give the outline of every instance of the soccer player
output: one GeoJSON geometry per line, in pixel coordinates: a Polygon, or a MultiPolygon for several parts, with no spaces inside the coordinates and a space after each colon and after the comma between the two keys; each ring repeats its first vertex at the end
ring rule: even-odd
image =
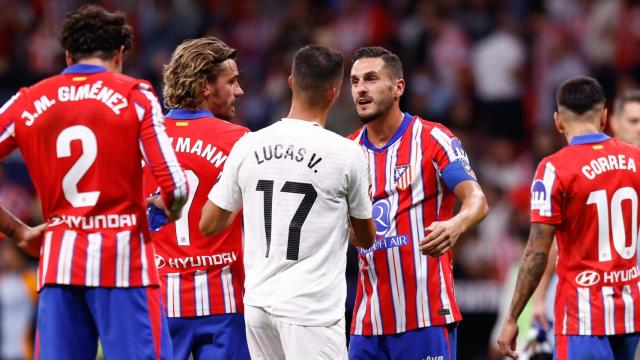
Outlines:
{"type": "Polygon", "coordinates": [[[16,240],[31,251],[40,248],[38,275],[39,296],[35,350],[35,359],[95,359],[99,337],[107,359],[163,359],[172,357],[170,340],[165,317],[162,312],[158,278],[154,262],[154,253],[147,227],[142,189],[142,158],[151,167],[160,187],[160,196],[153,201],[171,219],[177,218],[187,197],[187,182],[166,135],[159,104],[149,83],[121,74],[124,52],[132,47],[132,29],[125,21],[125,14],[108,12],[97,6],[84,6],[65,17],[59,36],[68,67],[60,74],[21,90],[0,109],[0,159],[17,148],[22,154],[40,199],[46,228],[29,229],[2,212],[1,229],[5,234],[22,233],[16,240]],[[43,237],[36,236],[38,231],[44,231],[43,237]]]}
{"type": "Polygon", "coordinates": [[[546,265],[549,249],[555,236],[558,250],[556,270],[558,277],[555,305],[556,358],[561,359],[632,359],[639,340],[640,298],[640,284],[636,256],[638,229],[638,192],[640,188],[640,175],[637,169],[640,158],[640,150],[602,133],[606,123],[605,95],[599,83],[589,77],[577,77],[564,81],[557,90],[556,98],[558,110],[554,115],[556,127],[565,137],[569,145],[540,162],[532,186],[531,217],[531,232],[523,257],[509,315],[504,323],[498,343],[504,355],[514,357],[518,355],[514,350],[518,328],[516,322],[525,304],[536,287],[546,265]]]}
{"type": "Polygon", "coordinates": [[[398,103],[405,89],[401,62],[396,55],[381,47],[365,47],[356,51],[352,57],[351,92],[359,118],[366,125],[350,137],[365,149],[373,178],[373,216],[376,227],[376,241],[373,247],[359,249],[359,279],[351,331],[352,335],[349,350],[350,359],[420,359],[425,358],[456,359],[456,323],[462,319],[454,295],[451,249],[462,233],[483,219],[488,210],[485,197],[476,180],[460,141],[444,126],[401,111],[398,103]],[[460,212],[452,216],[456,198],[462,202],[460,212]]]}
{"type": "Polygon", "coordinates": [[[344,331],[344,306],[346,297],[345,267],[349,222],[354,230],[353,244],[370,247],[376,234],[372,219],[367,166],[364,154],[358,146],[334,133],[324,129],[329,111],[338,95],[342,81],[343,63],[341,54],[326,47],[311,45],[302,48],[295,54],[289,84],[293,91],[291,108],[287,117],[268,127],[240,139],[231,152],[220,180],[212,189],[204,209],[201,227],[204,233],[215,233],[224,228],[233,212],[243,207],[245,229],[245,321],[251,358],[257,359],[347,359],[344,331]]]}
{"type": "Polygon", "coordinates": [[[612,117],[611,115],[611,127],[614,134],[617,137],[621,140],[631,145],[640,146],[640,90],[630,90],[619,95],[614,102],[614,112],[612,117]]]}
{"type": "MultiPolygon", "coordinates": [[[[236,63],[236,50],[214,37],[207,37],[186,41],[176,48],[170,62],[164,69],[164,102],[168,109],[165,125],[179,162],[185,170],[189,184],[189,196],[180,219],[151,234],[155,244],[157,265],[162,285],[175,359],[187,359],[191,353],[195,359],[249,359],[244,325],[242,296],[244,273],[242,258],[242,219],[239,215],[223,233],[213,237],[204,237],[198,228],[201,212],[209,191],[216,181],[235,142],[249,130],[227,122],[235,116],[237,99],[244,94],[238,82],[238,69],[236,63]]],[[[145,194],[155,193],[157,186],[149,167],[145,167],[145,194]]]]}

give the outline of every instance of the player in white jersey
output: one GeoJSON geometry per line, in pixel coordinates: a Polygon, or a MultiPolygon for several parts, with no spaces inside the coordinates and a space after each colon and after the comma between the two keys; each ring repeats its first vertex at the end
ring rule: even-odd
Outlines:
{"type": "Polygon", "coordinates": [[[372,246],[375,235],[369,191],[368,167],[364,154],[358,145],[324,128],[328,113],[339,93],[343,71],[342,55],[326,47],[311,45],[302,48],[295,55],[289,83],[293,93],[291,110],[288,117],[262,130],[247,135],[237,142],[230,154],[220,180],[213,188],[205,205],[200,225],[203,233],[215,233],[225,227],[234,212],[243,207],[245,243],[245,318],[250,354],[255,359],[346,359],[344,312],[346,295],[345,269],[349,222],[354,230],[353,244],[365,248],[372,246]]]}

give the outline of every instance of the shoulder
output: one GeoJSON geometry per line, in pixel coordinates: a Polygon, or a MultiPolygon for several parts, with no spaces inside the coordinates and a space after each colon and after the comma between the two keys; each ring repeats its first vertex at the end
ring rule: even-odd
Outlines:
{"type": "Polygon", "coordinates": [[[365,128],[366,127],[362,126],[354,132],[346,137],[348,139],[354,141],[359,141],[360,137],[361,137],[363,132],[365,128]]]}
{"type": "Polygon", "coordinates": [[[111,72],[105,72],[104,75],[108,77],[113,81],[119,84],[131,86],[146,90],[152,90],[153,88],[149,82],[145,80],[132,77],[121,73],[111,72]]]}
{"type": "Polygon", "coordinates": [[[215,118],[212,118],[216,125],[217,125],[222,129],[227,132],[237,135],[238,138],[244,135],[245,134],[251,132],[249,131],[251,130],[244,126],[237,124],[232,123],[228,121],[217,118],[213,117],[215,118]]]}
{"type": "Polygon", "coordinates": [[[429,138],[436,140],[446,137],[447,138],[456,138],[452,131],[444,125],[440,123],[426,120],[420,117],[416,116],[416,123],[421,125],[423,133],[427,134],[429,138]]]}
{"type": "Polygon", "coordinates": [[[251,131],[249,129],[243,126],[229,122],[228,121],[213,117],[209,117],[197,121],[196,124],[207,124],[202,126],[202,127],[209,130],[207,135],[213,140],[222,144],[232,145],[251,131]]]}

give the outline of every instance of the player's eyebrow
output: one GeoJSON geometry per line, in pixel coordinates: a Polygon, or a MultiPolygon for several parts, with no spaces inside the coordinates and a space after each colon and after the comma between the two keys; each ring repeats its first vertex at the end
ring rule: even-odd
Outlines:
{"type": "MultiPolygon", "coordinates": [[[[368,77],[374,75],[378,75],[378,71],[372,70],[361,75],[361,77],[368,77]]],[[[360,77],[356,74],[353,74],[352,73],[351,78],[357,78],[360,77]]]]}

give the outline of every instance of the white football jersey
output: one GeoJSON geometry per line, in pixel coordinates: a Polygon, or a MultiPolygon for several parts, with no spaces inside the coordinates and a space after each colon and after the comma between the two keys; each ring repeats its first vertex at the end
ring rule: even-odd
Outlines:
{"type": "Polygon", "coordinates": [[[223,209],[233,211],[243,208],[244,224],[245,304],[263,308],[270,313],[281,317],[293,324],[311,326],[328,326],[338,321],[344,316],[346,292],[345,274],[348,237],[348,216],[360,219],[371,218],[372,208],[368,192],[370,184],[367,161],[359,145],[311,122],[287,118],[259,131],[247,134],[236,143],[230,154],[219,182],[212,188],[208,199],[223,209]]]}

